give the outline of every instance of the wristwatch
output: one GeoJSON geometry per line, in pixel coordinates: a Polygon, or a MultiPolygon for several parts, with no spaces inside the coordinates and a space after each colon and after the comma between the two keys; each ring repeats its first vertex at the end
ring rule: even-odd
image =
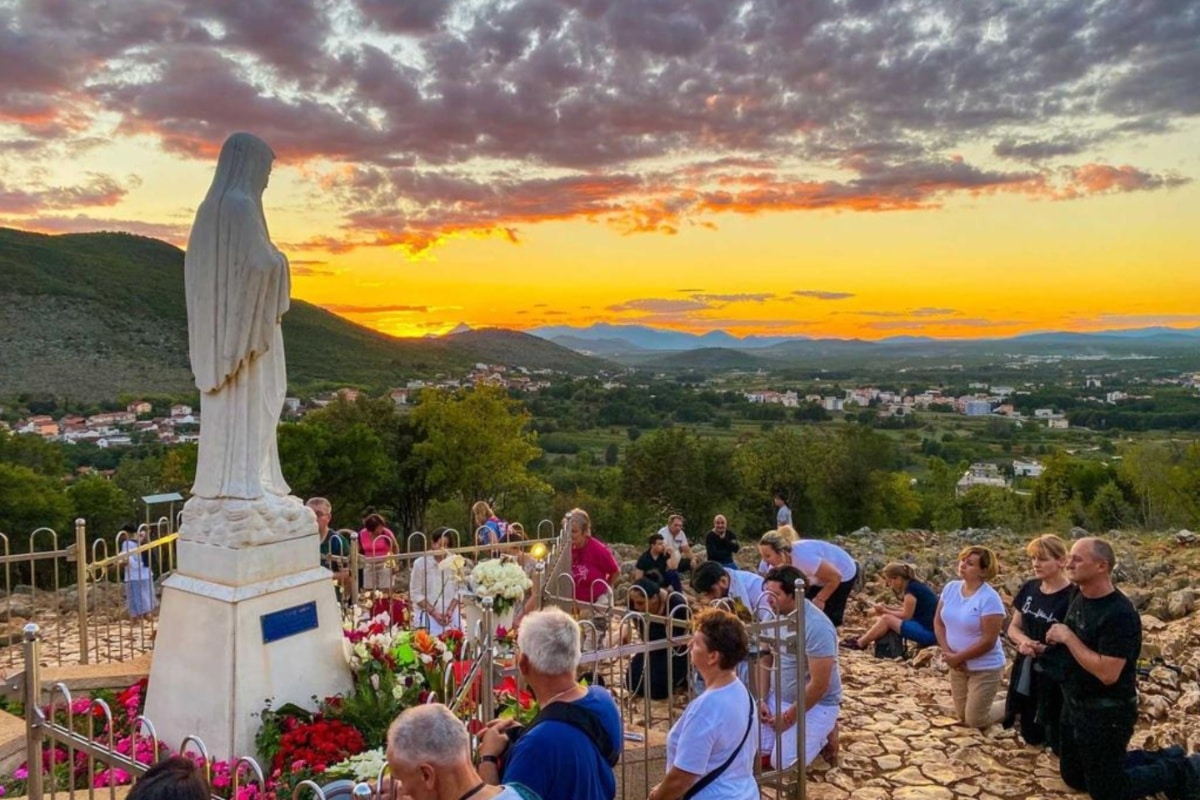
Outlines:
{"type": "Polygon", "coordinates": [[[479,760],[481,764],[485,763],[489,763],[498,766],[499,762],[499,757],[495,755],[486,754],[488,755],[481,755],[479,760]]]}

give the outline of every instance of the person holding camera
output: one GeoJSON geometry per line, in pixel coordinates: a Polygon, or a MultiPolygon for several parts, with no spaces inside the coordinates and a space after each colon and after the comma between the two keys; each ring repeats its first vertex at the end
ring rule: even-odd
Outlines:
{"type": "Polygon", "coordinates": [[[393,722],[388,731],[386,752],[391,779],[380,800],[463,800],[538,800],[531,790],[519,784],[490,785],[481,778],[471,761],[469,734],[464,724],[446,706],[439,704],[426,704],[406,709],[393,722]]]}
{"type": "Polygon", "coordinates": [[[479,744],[479,774],[491,785],[519,783],[546,800],[613,800],[617,791],[613,768],[619,760],[624,732],[619,711],[611,695],[602,686],[581,686],[576,677],[581,651],[581,635],[578,623],[563,611],[552,607],[527,615],[519,628],[517,643],[517,666],[539,703],[540,712],[524,730],[511,718],[492,721],[479,744]]]}

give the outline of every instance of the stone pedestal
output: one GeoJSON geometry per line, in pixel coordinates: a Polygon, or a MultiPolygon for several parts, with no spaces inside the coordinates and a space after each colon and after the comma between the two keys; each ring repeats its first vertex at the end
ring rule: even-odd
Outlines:
{"type": "Polygon", "coordinates": [[[330,572],[319,565],[319,543],[314,516],[295,497],[253,501],[191,499],[185,507],[178,545],[178,569],[165,581],[145,712],[162,742],[176,750],[187,735],[200,736],[214,759],[256,754],[253,741],[261,723],[256,715],[270,698],[274,707],[290,702],[312,709],[314,696],[321,698],[350,689],[350,675],[343,651],[341,616],[330,572]]]}

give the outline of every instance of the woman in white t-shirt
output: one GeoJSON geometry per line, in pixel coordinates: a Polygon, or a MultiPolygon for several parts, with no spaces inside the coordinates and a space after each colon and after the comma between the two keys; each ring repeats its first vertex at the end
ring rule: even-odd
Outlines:
{"type": "Polygon", "coordinates": [[[943,588],[934,619],[935,634],[944,659],[950,669],[951,690],[957,718],[970,727],[984,728],[1003,717],[1003,708],[992,706],[1004,672],[1005,657],[999,638],[1005,614],[1004,605],[999,595],[987,582],[997,575],[998,565],[995,553],[987,547],[969,546],[959,554],[958,573],[961,579],[949,583],[943,588]]]}
{"type": "Polygon", "coordinates": [[[704,679],[705,691],[689,704],[668,735],[666,756],[667,772],[663,780],[651,790],[648,800],[676,800],[699,785],[704,784],[692,797],[696,800],[757,800],[760,796],[753,770],[757,744],[750,739],[755,719],[755,704],[746,686],[737,678],[736,668],[749,654],[749,642],[745,627],[733,614],[711,607],[697,615],[690,653],[692,663],[704,679]]]}
{"type": "Polygon", "coordinates": [[[414,562],[410,579],[410,597],[418,612],[417,621],[418,626],[427,628],[431,634],[438,635],[449,629],[461,629],[460,602],[461,589],[452,573],[442,567],[451,543],[451,535],[448,528],[438,528],[430,537],[429,548],[431,555],[422,556],[414,562]]]}

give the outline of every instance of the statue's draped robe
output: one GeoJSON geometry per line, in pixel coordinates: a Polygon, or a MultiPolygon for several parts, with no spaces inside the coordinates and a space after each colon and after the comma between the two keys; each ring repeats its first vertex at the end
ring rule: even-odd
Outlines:
{"type": "Polygon", "coordinates": [[[261,200],[274,156],[265,142],[248,134],[233,134],[223,146],[212,185],[197,213],[186,250],[185,275],[191,365],[201,396],[201,432],[194,495],[210,498],[260,498],[266,493],[285,496],[290,491],[280,471],[276,432],[286,393],[286,370],[280,321],[289,306],[290,282],[287,259],[270,242],[261,200]]]}

